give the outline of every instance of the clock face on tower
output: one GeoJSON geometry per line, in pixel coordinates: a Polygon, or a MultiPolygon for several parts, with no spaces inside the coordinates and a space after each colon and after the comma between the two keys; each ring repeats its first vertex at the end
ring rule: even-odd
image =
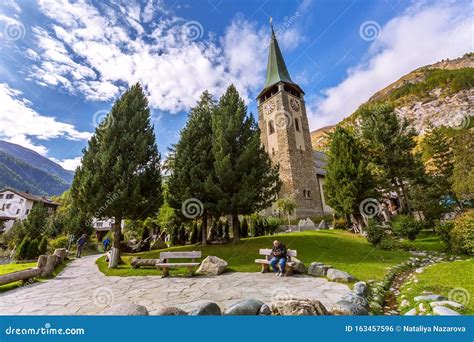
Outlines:
{"type": "Polygon", "coordinates": [[[290,99],[290,104],[292,109],[297,112],[300,110],[300,106],[299,101],[293,98],[290,99]]]}
{"type": "Polygon", "coordinates": [[[272,113],[275,107],[275,105],[272,101],[268,101],[270,102],[265,103],[263,109],[265,114],[269,114],[272,113]]]}

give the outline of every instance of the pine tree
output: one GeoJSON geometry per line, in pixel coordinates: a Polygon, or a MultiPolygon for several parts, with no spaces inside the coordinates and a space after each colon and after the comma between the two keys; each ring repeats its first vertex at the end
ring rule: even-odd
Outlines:
{"type": "Polygon", "coordinates": [[[233,241],[237,243],[240,239],[238,223],[238,214],[250,214],[270,206],[274,200],[281,186],[279,176],[278,167],[272,165],[269,157],[260,142],[260,132],[251,113],[247,117],[247,108],[232,84],[220,99],[217,107],[212,118],[212,149],[215,160],[213,171],[209,176],[206,182],[206,187],[216,200],[217,212],[232,216],[233,241]]]}
{"type": "Polygon", "coordinates": [[[356,220],[360,229],[364,225],[359,207],[363,200],[374,197],[374,183],[365,158],[366,153],[351,132],[339,125],[331,135],[328,154],[327,171],[324,186],[324,190],[327,197],[327,202],[334,210],[340,214],[348,216],[352,214],[356,220]]]}
{"type": "MultiPolygon", "coordinates": [[[[474,197],[474,174],[473,170],[474,160],[474,140],[473,127],[460,130],[454,139],[453,145],[454,157],[452,181],[453,185],[453,190],[459,199],[466,200],[472,200],[474,197]]],[[[474,118],[470,121],[474,123],[474,118]]]]}
{"type": "Polygon", "coordinates": [[[47,240],[46,236],[43,236],[39,244],[38,249],[38,254],[40,255],[44,255],[47,251],[48,244],[48,240],[47,240]]]}
{"type": "Polygon", "coordinates": [[[42,234],[46,231],[48,219],[49,215],[47,210],[42,203],[36,203],[31,210],[27,217],[22,223],[24,231],[31,239],[35,239],[40,238],[42,234]]]}
{"type": "Polygon", "coordinates": [[[408,194],[407,187],[410,183],[413,184],[424,177],[423,166],[420,157],[412,153],[416,143],[415,139],[416,135],[416,131],[410,126],[410,122],[405,118],[400,120],[394,111],[393,106],[385,104],[365,105],[359,109],[361,134],[371,160],[370,160],[377,169],[377,185],[381,188],[395,191],[400,195],[402,211],[409,213],[412,211],[408,194]]]}
{"type": "MultiPolygon", "coordinates": [[[[76,171],[71,193],[75,204],[84,212],[93,217],[115,219],[113,246],[120,250],[121,219],[134,219],[145,218],[156,213],[162,204],[160,160],[153,128],[150,122],[150,110],[148,106],[148,101],[140,85],[136,83],[118,99],[104,122],[99,125],[84,152],[81,165],[76,171]]],[[[118,260],[114,260],[111,265],[116,265],[118,260]]]]}
{"type": "Polygon", "coordinates": [[[215,103],[210,93],[205,91],[201,96],[196,106],[190,111],[188,121],[186,125],[181,131],[180,140],[173,148],[173,153],[169,165],[171,173],[168,183],[170,191],[169,201],[171,206],[181,212],[184,200],[194,198],[202,203],[201,212],[196,212],[195,218],[202,217],[202,235],[201,237],[202,245],[206,245],[207,237],[207,220],[208,212],[215,208],[215,201],[205,186],[205,182],[213,168],[214,158],[211,147],[212,145],[212,113],[215,107],[215,103]]]}
{"type": "Polygon", "coordinates": [[[38,240],[36,239],[32,239],[28,247],[27,255],[27,259],[29,260],[33,260],[38,257],[38,240]]]}

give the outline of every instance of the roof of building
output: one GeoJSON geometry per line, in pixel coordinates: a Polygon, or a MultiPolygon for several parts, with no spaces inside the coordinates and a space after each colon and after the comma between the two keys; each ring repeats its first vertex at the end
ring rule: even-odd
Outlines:
{"type": "Polygon", "coordinates": [[[267,72],[265,84],[262,90],[258,96],[259,97],[267,90],[271,87],[281,82],[291,84],[304,94],[303,90],[295,83],[292,80],[290,76],[283,57],[272,25],[271,30],[272,32],[269,47],[269,52],[267,66],[267,72]]]}
{"type": "Polygon", "coordinates": [[[60,204],[51,200],[47,197],[34,195],[28,192],[19,191],[14,189],[8,188],[6,188],[2,190],[1,189],[0,193],[7,191],[13,192],[14,193],[26,199],[36,202],[40,202],[51,205],[59,206],[60,204]]]}
{"type": "Polygon", "coordinates": [[[315,160],[316,172],[319,175],[326,175],[327,156],[324,152],[318,151],[313,151],[314,159],[315,160]]]}

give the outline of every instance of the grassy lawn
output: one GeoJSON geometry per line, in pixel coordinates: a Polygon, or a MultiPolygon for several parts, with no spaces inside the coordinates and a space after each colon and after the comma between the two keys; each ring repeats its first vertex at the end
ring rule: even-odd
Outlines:
{"type": "Polygon", "coordinates": [[[453,290],[453,300],[460,302],[465,305],[464,311],[455,310],[463,314],[474,314],[474,272],[471,271],[474,269],[474,259],[460,261],[448,262],[440,263],[426,268],[421,274],[415,273],[419,283],[404,284],[401,289],[400,299],[401,295],[406,295],[411,304],[410,308],[405,309],[404,312],[415,306],[412,299],[417,295],[421,295],[423,291],[427,291],[442,295],[448,298],[451,290],[453,290]],[[463,296],[468,300],[462,301],[463,296]]]}
{"type": "Polygon", "coordinates": [[[443,242],[439,237],[439,236],[432,232],[428,231],[422,231],[417,237],[415,241],[404,240],[405,243],[413,248],[413,249],[429,251],[441,252],[445,251],[446,246],[443,242]]]}
{"type": "MultiPolygon", "coordinates": [[[[382,279],[387,267],[401,262],[409,258],[409,253],[402,251],[386,251],[375,248],[368,244],[365,238],[340,230],[326,230],[322,231],[312,231],[244,239],[238,244],[217,245],[203,247],[196,245],[170,248],[165,250],[174,251],[202,250],[203,258],[209,255],[215,255],[229,262],[229,271],[250,272],[259,272],[259,266],[255,264],[254,259],[259,258],[258,254],[259,248],[271,248],[273,240],[278,239],[291,249],[297,250],[299,259],[303,261],[307,267],[313,261],[323,262],[350,273],[360,280],[367,280],[371,279],[378,280],[382,279]]],[[[103,257],[97,261],[100,270],[106,275],[123,276],[150,275],[158,275],[162,273],[152,268],[141,268],[133,271],[129,264],[131,258],[138,256],[145,258],[158,258],[161,251],[151,251],[123,257],[125,264],[116,269],[108,269],[103,257]]],[[[171,270],[171,274],[182,274],[182,270],[171,270]]]]}

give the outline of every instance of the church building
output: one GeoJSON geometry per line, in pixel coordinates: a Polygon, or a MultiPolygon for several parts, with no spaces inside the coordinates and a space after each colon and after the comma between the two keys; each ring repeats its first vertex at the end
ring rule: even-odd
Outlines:
{"type": "MultiPolygon", "coordinates": [[[[299,218],[303,218],[330,213],[332,209],[325,204],[324,199],[323,188],[325,157],[324,153],[314,151],[311,144],[310,133],[304,98],[304,92],[299,85],[292,81],[280,49],[272,26],[272,31],[269,49],[266,80],[262,90],[257,97],[258,103],[259,127],[261,131],[261,140],[273,163],[278,164],[281,179],[283,184],[278,197],[283,198],[293,198],[296,203],[296,209],[292,216],[299,218]]],[[[266,209],[266,215],[273,215],[276,207],[266,209]]]]}

